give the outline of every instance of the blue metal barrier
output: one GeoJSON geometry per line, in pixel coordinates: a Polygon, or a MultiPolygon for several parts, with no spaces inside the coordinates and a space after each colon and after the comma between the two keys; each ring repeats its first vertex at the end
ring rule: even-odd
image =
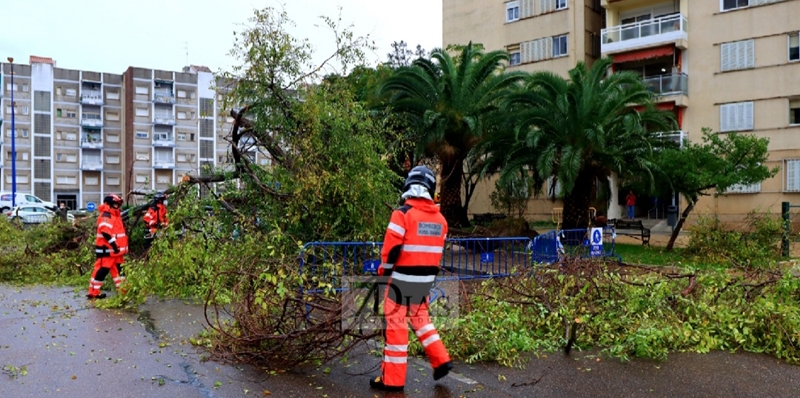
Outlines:
{"type": "MultiPolygon", "coordinates": [[[[498,277],[510,275],[514,269],[526,267],[531,265],[530,239],[526,237],[503,237],[501,238],[454,238],[446,240],[441,265],[442,271],[437,279],[442,280],[460,280],[498,277]]],[[[299,257],[300,272],[307,277],[308,285],[307,292],[320,292],[326,289],[342,291],[343,281],[345,277],[374,275],[381,263],[380,252],[382,248],[382,242],[311,242],[304,245],[299,257]]]]}
{"type": "MultiPolygon", "coordinates": [[[[533,262],[538,263],[550,263],[555,262],[565,256],[572,256],[591,257],[592,244],[591,229],[570,229],[568,230],[553,230],[535,237],[532,242],[532,254],[533,262]]],[[[614,249],[616,236],[613,226],[603,227],[602,236],[602,250],[599,256],[606,257],[615,257],[614,249]]]]}

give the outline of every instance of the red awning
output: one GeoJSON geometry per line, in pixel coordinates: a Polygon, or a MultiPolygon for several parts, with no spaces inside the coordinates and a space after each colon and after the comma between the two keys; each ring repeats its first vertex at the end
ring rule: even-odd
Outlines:
{"type": "Polygon", "coordinates": [[[651,48],[635,51],[612,55],[614,64],[643,60],[658,57],[670,56],[674,54],[675,50],[674,44],[666,46],[651,48]]]}
{"type": "MultiPolygon", "coordinates": [[[[677,104],[673,101],[669,101],[667,102],[663,102],[657,103],[655,104],[656,108],[660,110],[671,111],[675,109],[677,104]]],[[[633,107],[635,110],[640,111],[644,110],[644,107],[638,105],[633,107]]]]}

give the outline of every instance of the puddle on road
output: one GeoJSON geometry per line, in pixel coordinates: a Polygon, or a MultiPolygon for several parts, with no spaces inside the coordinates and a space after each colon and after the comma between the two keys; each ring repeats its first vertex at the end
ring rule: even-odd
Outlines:
{"type": "Polygon", "coordinates": [[[140,311],[137,320],[144,325],[145,329],[152,337],[157,343],[161,339],[161,334],[155,325],[155,321],[151,315],[150,311],[140,311]]]}

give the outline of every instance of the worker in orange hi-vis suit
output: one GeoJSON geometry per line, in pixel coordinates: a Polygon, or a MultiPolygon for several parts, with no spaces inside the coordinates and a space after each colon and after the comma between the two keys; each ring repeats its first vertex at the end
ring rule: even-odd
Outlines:
{"type": "Polygon", "coordinates": [[[100,299],[105,298],[107,294],[99,292],[106,277],[111,272],[117,290],[125,279],[122,275],[122,266],[124,255],[128,250],[128,238],[122,220],[120,210],[123,200],[117,194],[112,194],[104,198],[104,203],[98,208],[100,215],[97,221],[97,230],[95,247],[96,261],[91,277],[88,296],[89,299],[100,299]]]}
{"type": "Polygon", "coordinates": [[[428,295],[439,272],[448,226],[438,206],[434,204],[431,195],[435,191],[436,179],[432,171],[424,166],[417,166],[410,171],[403,188],[404,205],[393,211],[385,236],[382,252],[382,263],[377,274],[390,277],[384,294],[385,342],[381,376],[370,380],[371,387],[386,391],[403,391],[407,368],[408,322],[423,346],[433,369],[433,378],[437,380],[447,375],[453,367],[451,360],[441,339],[429,316],[428,305],[428,295]]]}
{"type": "Polygon", "coordinates": [[[168,224],[166,202],[166,197],[164,193],[158,192],[154,197],[154,201],[153,205],[149,207],[143,219],[149,231],[151,237],[156,233],[159,228],[165,228],[168,224]]]}

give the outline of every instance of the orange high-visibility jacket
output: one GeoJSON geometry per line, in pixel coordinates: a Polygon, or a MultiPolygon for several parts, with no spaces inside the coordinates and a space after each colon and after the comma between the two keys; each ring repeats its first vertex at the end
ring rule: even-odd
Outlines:
{"type": "Polygon", "coordinates": [[[114,209],[109,205],[104,203],[99,209],[100,215],[97,221],[97,230],[95,248],[95,253],[97,258],[110,257],[122,257],[128,250],[128,238],[121,218],[120,209],[114,209]],[[115,254],[114,245],[120,250],[115,254]]]}
{"type": "Polygon", "coordinates": [[[159,226],[168,226],[167,214],[167,210],[165,206],[161,203],[157,203],[149,208],[143,218],[146,225],[147,225],[151,232],[155,232],[159,226]]]}

